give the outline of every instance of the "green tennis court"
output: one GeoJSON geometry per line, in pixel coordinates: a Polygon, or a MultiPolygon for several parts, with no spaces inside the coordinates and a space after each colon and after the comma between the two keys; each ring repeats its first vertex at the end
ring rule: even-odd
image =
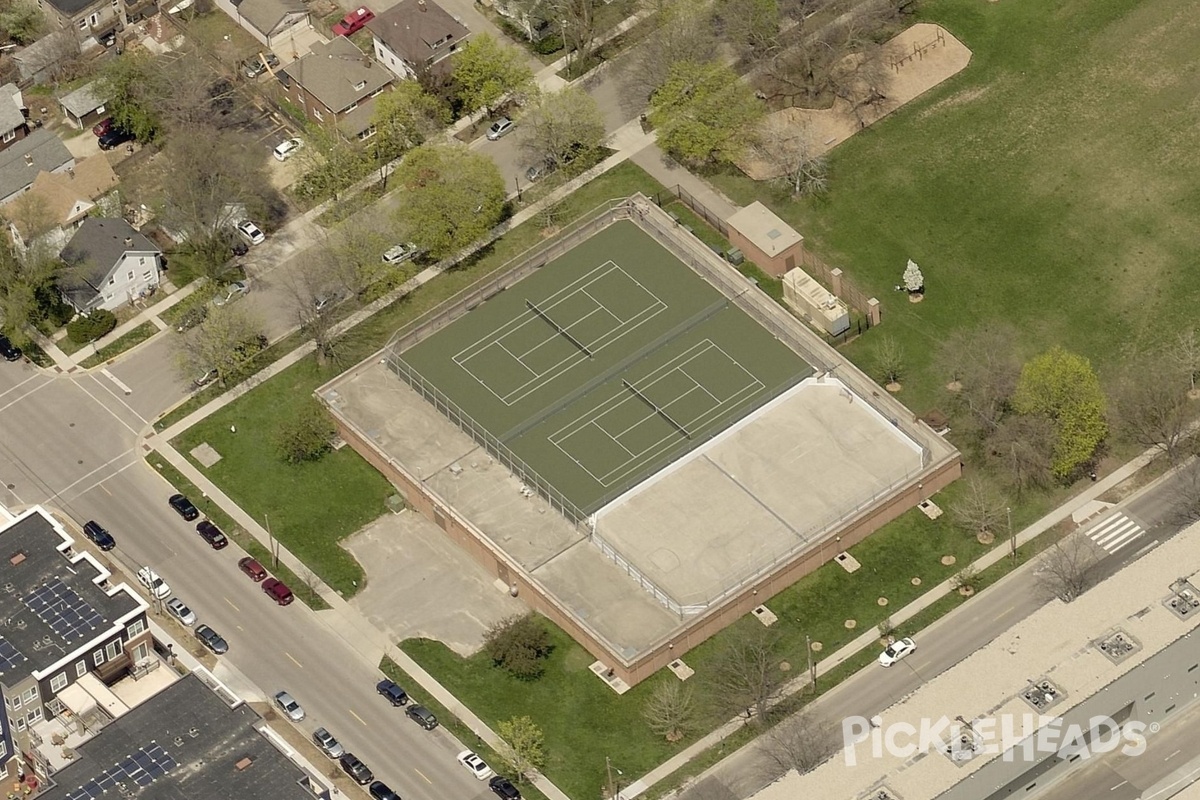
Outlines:
{"type": "Polygon", "coordinates": [[[579,508],[591,512],[811,374],[811,367],[633,223],[623,220],[608,227],[404,353],[400,357],[579,508]]]}

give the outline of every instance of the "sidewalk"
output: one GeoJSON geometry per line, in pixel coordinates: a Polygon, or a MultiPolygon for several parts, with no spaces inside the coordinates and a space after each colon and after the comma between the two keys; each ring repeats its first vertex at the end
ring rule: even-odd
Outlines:
{"type": "MultiPolygon", "coordinates": [[[[1107,475],[1018,533],[1016,537],[1017,547],[1024,546],[1040,535],[1095,501],[1102,495],[1135,474],[1152,460],[1158,451],[1152,448],[1107,475]]],[[[630,800],[640,795],[656,783],[666,778],[708,749],[717,745],[744,726],[746,722],[740,717],[728,722],[635,781],[620,793],[622,800],[630,800]]],[[[865,649],[878,647],[879,632],[871,628],[818,663],[821,671],[826,673],[865,649]]],[[[898,627],[956,589],[949,578],[891,615],[892,623],[898,627]]],[[[1010,557],[1010,547],[999,544],[969,566],[982,570],[1010,557]]],[[[808,686],[808,675],[786,684],[780,697],[793,695],[808,686]]]]}

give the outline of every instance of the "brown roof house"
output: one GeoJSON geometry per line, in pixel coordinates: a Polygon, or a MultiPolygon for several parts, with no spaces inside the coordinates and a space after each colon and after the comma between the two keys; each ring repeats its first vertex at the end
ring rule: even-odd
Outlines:
{"type": "Polygon", "coordinates": [[[402,79],[414,79],[423,72],[449,70],[448,57],[460,47],[470,33],[464,25],[431,0],[403,0],[379,16],[366,25],[374,37],[374,57],[402,79]]]}
{"type": "Polygon", "coordinates": [[[115,191],[119,181],[104,155],[98,154],[81,160],[63,172],[42,171],[37,174],[30,189],[3,209],[14,245],[22,253],[37,245],[43,247],[57,255],[91,212],[115,214],[119,206],[115,191]]]}
{"type": "Polygon", "coordinates": [[[394,76],[386,69],[382,68],[345,37],[337,37],[330,42],[315,44],[309,53],[286,66],[279,75],[289,101],[300,107],[309,119],[335,129],[344,139],[363,141],[375,134],[371,120],[375,98],[393,84],[394,76]]]}

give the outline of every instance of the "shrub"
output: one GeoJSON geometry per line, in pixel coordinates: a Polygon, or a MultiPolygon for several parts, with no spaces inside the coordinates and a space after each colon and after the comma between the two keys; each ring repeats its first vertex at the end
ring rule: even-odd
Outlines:
{"type": "Polygon", "coordinates": [[[84,344],[92,342],[102,337],[115,329],[117,322],[115,315],[109,311],[101,309],[97,309],[85,316],[81,315],[72,320],[67,326],[68,336],[73,343],[84,344]]]}
{"type": "Polygon", "coordinates": [[[560,35],[556,34],[548,34],[537,40],[533,44],[533,48],[536,53],[540,55],[546,55],[557,52],[563,49],[563,41],[560,35]]]}
{"type": "Polygon", "coordinates": [[[535,680],[544,673],[544,660],[552,650],[549,633],[533,611],[504,619],[490,627],[484,636],[484,647],[496,666],[502,667],[520,680],[535,680]]]}
{"type": "Polygon", "coordinates": [[[277,430],[276,443],[280,457],[287,463],[294,464],[318,460],[332,449],[332,443],[336,433],[336,427],[325,409],[314,399],[310,399],[294,414],[283,421],[277,430]]]}

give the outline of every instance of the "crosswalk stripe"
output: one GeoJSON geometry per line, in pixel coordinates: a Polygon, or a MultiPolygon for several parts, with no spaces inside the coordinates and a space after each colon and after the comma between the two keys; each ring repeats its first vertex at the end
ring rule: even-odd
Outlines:
{"type": "Polygon", "coordinates": [[[1122,514],[1117,514],[1088,531],[1087,536],[1109,553],[1114,553],[1139,537],[1145,532],[1139,524],[1122,514]]]}

